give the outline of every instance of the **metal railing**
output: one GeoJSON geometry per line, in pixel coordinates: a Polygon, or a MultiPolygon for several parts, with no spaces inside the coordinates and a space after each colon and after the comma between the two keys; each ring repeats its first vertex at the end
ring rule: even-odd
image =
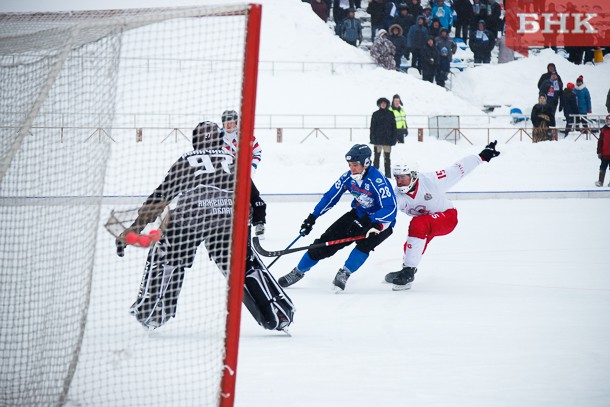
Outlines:
{"type": "MultiPolygon", "coordinates": [[[[37,129],[55,129],[63,143],[65,134],[72,132],[85,132],[85,142],[94,138],[116,141],[109,131],[130,132],[136,135],[136,140],[141,142],[144,136],[162,137],[162,143],[170,138],[188,140],[194,124],[205,118],[216,116],[212,114],[152,114],[138,113],[116,114],[111,126],[102,125],[98,123],[108,123],[110,116],[101,114],[86,114],[55,113],[39,115],[31,129],[31,133],[37,129]]],[[[533,129],[530,122],[526,120],[516,123],[512,122],[513,117],[509,115],[480,114],[482,115],[459,115],[460,120],[457,126],[444,127],[430,126],[427,115],[409,115],[408,120],[410,134],[420,131],[422,135],[431,136],[456,143],[462,139],[471,144],[497,139],[506,143],[512,140],[527,141],[532,140],[533,129]]],[[[313,135],[331,138],[326,134],[337,133],[348,134],[351,142],[354,138],[354,133],[359,139],[368,136],[371,115],[257,115],[255,119],[255,130],[273,130],[278,132],[278,142],[282,141],[279,133],[305,131],[309,132],[301,142],[313,135]]],[[[579,133],[576,141],[582,136],[587,139],[594,137],[603,125],[605,115],[573,115],[587,120],[587,127],[578,125],[577,120],[570,130],[579,133]]],[[[11,129],[18,131],[19,127],[6,122],[12,113],[0,113],[0,129],[11,129]]],[[[555,131],[565,131],[561,126],[556,126],[555,131]]]]}

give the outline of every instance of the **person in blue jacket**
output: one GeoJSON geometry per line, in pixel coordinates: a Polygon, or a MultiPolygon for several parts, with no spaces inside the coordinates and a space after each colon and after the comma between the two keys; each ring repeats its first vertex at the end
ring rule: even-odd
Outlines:
{"type": "Polygon", "coordinates": [[[442,27],[446,28],[450,32],[453,25],[453,12],[452,8],[444,4],[444,0],[437,0],[436,3],[432,9],[431,14],[434,17],[438,19],[442,27]]]}
{"type": "MultiPolygon", "coordinates": [[[[317,218],[329,211],[340,199],[345,192],[349,192],[353,197],[350,210],[333,223],[314,243],[326,242],[346,238],[365,236],[364,239],[356,240],[356,244],[344,264],[337,273],[333,281],[336,290],[344,290],[348,278],[364,264],[370,252],[392,234],[397,212],[395,192],[389,182],[371,163],[371,148],[364,144],[356,144],[345,155],[350,170],[340,176],[301,225],[300,235],[305,236],[311,232],[317,218]]],[[[277,280],[282,287],[289,287],[302,279],[306,273],[321,260],[332,256],[338,251],[354,242],[347,242],[307,250],[294,270],[277,280]]]]}

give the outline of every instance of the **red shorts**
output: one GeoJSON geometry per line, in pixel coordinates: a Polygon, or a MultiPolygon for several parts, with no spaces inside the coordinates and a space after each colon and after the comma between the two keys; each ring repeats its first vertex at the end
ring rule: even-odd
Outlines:
{"type": "Polygon", "coordinates": [[[443,212],[417,216],[411,219],[408,232],[408,237],[414,237],[426,240],[426,247],[433,237],[446,235],[450,233],[454,230],[458,222],[457,211],[454,207],[443,212]]]}

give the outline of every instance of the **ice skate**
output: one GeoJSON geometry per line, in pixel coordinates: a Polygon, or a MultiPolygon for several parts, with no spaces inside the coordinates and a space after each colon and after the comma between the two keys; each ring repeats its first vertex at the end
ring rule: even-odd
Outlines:
{"type": "Polygon", "coordinates": [[[403,268],[392,281],[393,285],[392,290],[397,291],[407,290],[411,288],[411,284],[414,280],[414,274],[416,273],[417,269],[413,267],[403,267],[403,268]]]}
{"type": "Polygon", "coordinates": [[[278,281],[279,285],[284,288],[288,287],[294,284],[299,281],[304,277],[304,273],[299,270],[295,267],[294,269],[284,276],[279,278],[278,281]]]}
{"type": "Polygon", "coordinates": [[[385,275],[385,282],[390,284],[393,283],[394,278],[398,275],[399,272],[391,272],[385,275]]]}
{"type": "Polygon", "coordinates": [[[345,285],[351,274],[347,269],[343,268],[341,268],[337,273],[333,281],[334,288],[335,292],[340,292],[345,290],[345,285]]]}

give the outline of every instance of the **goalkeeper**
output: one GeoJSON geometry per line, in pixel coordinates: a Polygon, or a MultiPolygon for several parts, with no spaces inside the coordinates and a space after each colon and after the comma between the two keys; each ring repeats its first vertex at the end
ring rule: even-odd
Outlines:
{"type": "MultiPolygon", "coordinates": [[[[129,232],[140,233],[150,223],[155,221],[173,199],[177,200],[175,207],[162,223],[163,237],[150,248],[138,296],[129,310],[142,325],[150,329],[158,328],[176,315],[177,303],[186,269],[192,267],[198,246],[204,242],[209,255],[224,275],[228,274],[230,258],[230,226],[232,219],[234,176],[234,157],[223,149],[223,131],[214,122],[201,122],[193,131],[192,143],[194,150],[184,154],[172,165],[163,181],[146,200],[139,210],[136,220],[116,240],[117,254],[122,257],[126,246],[125,237],[129,232]]],[[[292,314],[279,321],[283,313],[276,310],[261,309],[256,298],[249,296],[246,288],[244,302],[260,324],[269,329],[279,329],[282,322],[286,327],[291,321],[292,314]]],[[[249,247],[247,261],[248,269],[266,269],[249,247]]],[[[251,203],[261,199],[253,185],[251,203]]]]}

